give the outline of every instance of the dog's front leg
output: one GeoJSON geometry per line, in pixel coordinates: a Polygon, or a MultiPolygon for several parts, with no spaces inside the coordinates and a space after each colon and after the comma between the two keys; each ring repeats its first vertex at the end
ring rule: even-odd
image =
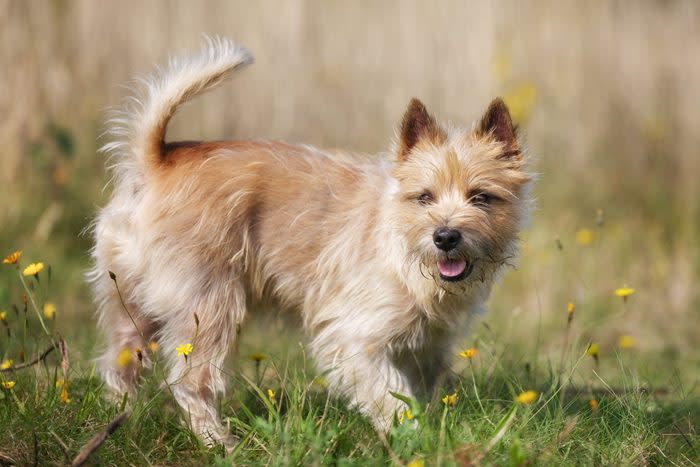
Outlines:
{"type": "Polygon", "coordinates": [[[407,378],[394,364],[387,346],[379,346],[370,339],[365,340],[355,336],[352,343],[331,339],[322,344],[317,340],[311,345],[321,370],[326,372],[330,389],[348,398],[353,406],[357,407],[370,418],[377,430],[386,432],[391,428],[394,418],[407,408],[405,403],[391,395],[391,391],[413,398],[413,391],[407,378]]]}

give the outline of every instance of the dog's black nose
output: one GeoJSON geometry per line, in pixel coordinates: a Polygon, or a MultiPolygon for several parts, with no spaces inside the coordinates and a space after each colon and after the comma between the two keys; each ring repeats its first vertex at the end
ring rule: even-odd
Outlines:
{"type": "Polygon", "coordinates": [[[435,245],[440,249],[444,251],[448,251],[451,250],[457,246],[461,239],[461,234],[458,230],[452,229],[445,227],[443,227],[436,230],[433,235],[433,240],[435,245]]]}

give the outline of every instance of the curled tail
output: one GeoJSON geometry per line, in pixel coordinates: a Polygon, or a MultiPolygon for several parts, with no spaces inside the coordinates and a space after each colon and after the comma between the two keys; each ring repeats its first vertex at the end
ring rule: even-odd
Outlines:
{"type": "Polygon", "coordinates": [[[140,79],[141,89],[137,94],[128,98],[123,108],[115,113],[114,117],[110,119],[108,132],[115,139],[101,149],[112,154],[116,157],[114,168],[118,179],[128,175],[138,176],[158,167],[163,160],[165,145],[164,139],[168,123],[180,105],[217,85],[231,76],[235,70],[253,62],[253,57],[248,50],[227,39],[206,37],[206,44],[198,54],[188,57],[172,58],[164,69],[159,68],[152,76],[140,79]]]}

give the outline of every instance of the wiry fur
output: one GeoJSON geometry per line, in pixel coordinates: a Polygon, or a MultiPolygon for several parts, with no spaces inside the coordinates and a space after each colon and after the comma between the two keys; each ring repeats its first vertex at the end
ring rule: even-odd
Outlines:
{"type": "Polygon", "coordinates": [[[237,68],[253,61],[249,53],[231,42],[212,39],[201,54],[183,61],[172,61],[167,69],[145,83],[145,90],[112,125],[117,140],[106,147],[114,156],[115,191],[108,205],[99,212],[94,228],[94,267],[90,274],[98,308],[99,323],[109,342],[99,364],[106,383],[118,393],[133,392],[138,373],[136,363],[120,367],[115,360],[122,349],[144,349],[145,341],[156,338],[170,364],[169,384],[195,431],[209,441],[226,441],[227,435],[217,416],[215,399],[224,389],[221,367],[237,329],[257,304],[268,301],[301,314],[318,367],[327,372],[330,387],[356,404],[381,429],[387,429],[400,404],[388,391],[414,396],[427,394],[438,377],[448,366],[453,337],[463,334],[465,323],[486,299],[499,270],[515,253],[517,233],[527,208],[528,176],[504,105],[496,100],[480,124],[470,130],[440,127],[417,100],[412,100],[391,153],[371,160],[301,145],[251,141],[164,143],[166,124],[180,103],[220,82],[237,68]],[[435,263],[450,258],[464,258],[473,269],[465,279],[453,283],[440,279],[435,263]],[[464,238],[458,249],[445,253],[433,245],[433,231],[445,226],[459,230],[464,238]],[[473,205],[470,198],[476,191],[490,193],[499,199],[486,207],[473,205]],[[195,348],[187,361],[175,354],[175,347],[190,341],[195,348]],[[128,313],[124,310],[108,270],[115,273],[128,313]],[[428,190],[432,199],[427,204],[417,198],[428,190]]]}

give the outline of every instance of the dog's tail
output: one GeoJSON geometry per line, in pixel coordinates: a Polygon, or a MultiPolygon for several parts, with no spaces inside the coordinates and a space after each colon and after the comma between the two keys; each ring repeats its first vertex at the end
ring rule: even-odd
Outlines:
{"type": "Polygon", "coordinates": [[[163,161],[165,154],[165,134],[168,123],[180,105],[226,80],[237,69],[253,62],[253,57],[248,50],[230,40],[221,38],[211,38],[205,36],[206,44],[198,54],[183,58],[172,58],[164,69],[159,68],[152,76],[139,79],[140,91],[128,98],[122,109],[118,110],[110,120],[108,132],[113,136],[114,140],[103,147],[103,151],[113,154],[116,159],[113,167],[116,171],[116,178],[126,175],[142,175],[150,170],[157,168],[163,161]]]}

